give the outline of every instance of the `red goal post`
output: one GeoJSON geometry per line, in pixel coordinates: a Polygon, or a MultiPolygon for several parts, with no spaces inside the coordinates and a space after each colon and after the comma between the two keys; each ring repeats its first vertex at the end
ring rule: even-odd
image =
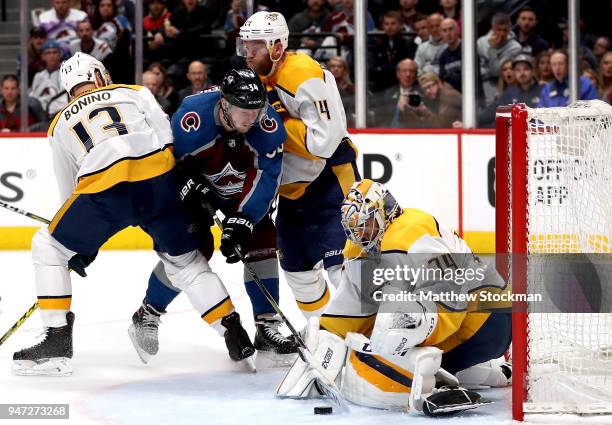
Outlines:
{"type": "Polygon", "coordinates": [[[513,338],[512,351],[513,373],[513,419],[523,420],[525,413],[592,414],[612,414],[612,312],[609,307],[612,296],[612,277],[609,264],[612,251],[612,107],[600,101],[576,102],[565,108],[532,109],[520,104],[498,108],[496,118],[496,237],[497,267],[504,278],[509,278],[515,294],[532,294],[540,291],[548,296],[548,305],[517,301],[513,302],[513,338]],[[589,304],[588,296],[581,309],[564,310],[559,299],[580,296],[585,284],[580,281],[569,289],[564,285],[569,275],[550,267],[551,259],[574,258],[585,258],[597,281],[597,302],[589,304]]]}

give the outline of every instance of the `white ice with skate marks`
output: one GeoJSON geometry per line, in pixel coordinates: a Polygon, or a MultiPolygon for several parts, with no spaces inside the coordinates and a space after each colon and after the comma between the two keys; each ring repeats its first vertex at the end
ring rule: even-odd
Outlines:
{"type": "MultiPolygon", "coordinates": [[[[31,344],[43,327],[37,312],[0,349],[0,403],[69,403],[71,423],[86,424],[146,425],[172,423],[183,425],[208,423],[223,424],[365,424],[387,424],[408,421],[412,424],[430,424],[436,421],[466,424],[510,424],[510,390],[506,389],[480,391],[483,396],[493,400],[493,404],[447,419],[433,419],[417,415],[351,406],[351,413],[320,416],[313,415],[313,407],[327,404],[322,400],[283,400],[274,398],[274,390],[284,374],[282,370],[259,370],[257,374],[240,373],[227,355],[223,341],[214,330],[204,325],[183,294],[177,298],[163,317],[160,329],[160,351],[147,366],[142,364],[131,344],[127,331],[133,313],[138,307],[144,295],[149,275],[157,260],[153,253],[145,251],[102,251],[84,279],[73,275],[73,296],[72,309],[75,313],[73,376],[65,378],[41,377],[17,377],[10,373],[13,352],[31,344]]],[[[0,253],[0,267],[4,274],[0,282],[0,333],[4,332],[36,300],[29,252],[4,252],[0,253]]],[[[227,265],[217,252],[211,266],[225,282],[249,333],[253,338],[254,328],[249,301],[242,284],[242,268],[238,265],[227,265]]],[[[281,306],[297,328],[303,327],[305,322],[281,276],[281,306]]],[[[29,424],[48,421],[29,420],[29,424]]]]}

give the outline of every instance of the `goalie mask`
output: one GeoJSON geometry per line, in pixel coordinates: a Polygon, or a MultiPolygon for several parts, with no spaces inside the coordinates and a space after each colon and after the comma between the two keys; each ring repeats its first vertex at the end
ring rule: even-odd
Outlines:
{"type": "Polygon", "coordinates": [[[380,243],[386,229],[391,224],[393,220],[401,214],[401,209],[396,200],[383,185],[368,179],[353,183],[352,188],[346,196],[341,207],[341,222],[347,238],[364,249],[367,253],[377,253],[380,249],[380,243]]]}

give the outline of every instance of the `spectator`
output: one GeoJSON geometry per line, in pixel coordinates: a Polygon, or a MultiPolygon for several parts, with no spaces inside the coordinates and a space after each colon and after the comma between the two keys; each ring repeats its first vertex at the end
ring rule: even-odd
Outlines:
{"type": "Polygon", "coordinates": [[[417,34],[414,41],[417,46],[428,40],[430,35],[427,23],[427,16],[419,14],[415,19],[413,25],[412,31],[417,34]]]}
{"type": "Polygon", "coordinates": [[[238,37],[240,29],[248,17],[247,14],[246,0],[232,0],[230,9],[227,11],[225,19],[224,28],[227,40],[227,51],[233,54],[236,49],[236,41],[238,37]]]}
{"type": "Polygon", "coordinates": [[[133,81],[134,76],[133,67],[130,50],[131,46],[131,29],[127,20],[124,16],[118,14],[117,6],[114,0],[100,0],[95,10],[92,20],[92,24],[94,31],[94,37],[106,42],[113,53],[107,57],[105,61],[106,66],[113,78],[117,81],[126,82],[133,81]]]}
{"type": "Polygon", "coordinates": [[[211,54],[211,50],[208,43],[203,42],[200,36],[211,33],[211,24],[208,12],[206,8],[198,3],[198,0],[182,0],[181,6],[171,16],[171,26],[166,29],[166,34],[175,39],[175,58],[181,60],[181,66],[196,58],[211,54]]]}
{"type": "Polygon", "coordinates": [[[159,80],[160,84],[158,94],[161,97],[167,99],[170,104],[169,110],[173,112],[177,109],[178,105],[178,92],[174,88],[174,87],[169,80],[166,68],[159,62],[155,62],[150,64],[147,70],[152,72],[156,75],[159,80]]]}
{"type": "Polygon", "coordinates": [[[385,90],[376,109],[376,117],[377,125],[381,127],[409,127],[418,126],[419,122],[418,118],[415,113],[408,108],[410,99],[420,98],[419,89],[417,81],[417,66],[415,61],[411,59],[404,59],[398,63],[396,71],[396,79],[398,84],[385,90]]]}
{"type": "Polygon", "coordinates": [[[536,33],[535,29],[537,24],[537,17],[534,9],[527,6],[519,10],[516,22],[518,28],[517,37],[517,41],[521,44],[523,52],[529,55],[534,56],[548,49],[548,43],[536,33]]]}
{"type": "Polygon", "coordinates": [[[70,52],[72,56],[77,52],[81,52],[86,53],[94,57],[100,61],[104,61],[107,56],[112,53],[110,48],[106,42],[93,37],[93,29],[90,20],[84,20],[79,23],[77,29],[79,38],[70,42],[70,52]]]}
{"type": "MultiPolygon", "coordinates": [[[[588,37],[586,35],[584,31],[584,24],[582,20],[579,21],[579,26],[581,37],[579,37],[580,43],[578,50],[579,57],[581,58],[581,63],[580,65],[582,71],[587,68],[596,69],[597,67],[597,60],[595,56],[591,50],[585,45],[585,41],[588,37]]],[[[569,36],[569,32],[568,25],[566,20],[565,20],[558,25],[562,30],[562,48],[564,51],[568,51],[569,36]]]]}
{"type": "Polygon", "coordinates": [[[496,98],[499,98],[506,89],[511,86],[515,84],[515,73],[513,67],[513,59],[507,59],[502,62],[500,69],[500,76],[498,81],[497,92],[496,98]]]}
{"type": "Polygon", "coordinates": [[[511,61],[515,84],[509,85],[503,92],[498,100],[480,112],[478,120],[480,126],[489,127],[493,127],[495,123],[496,106],[520,103],[524,103],[530,107],[537,107],[540,101],[540,95],[542,87],[537,81],[535,73],[535,61],[531,56],[524,54],[519,54],[511,61]]]}
{"type": "MultiPolygon", "coordinates": [[[[404,32],[418,32],[414,26],[418,18],[427,18],[423,15],[421,15],[417,12],[416,7],[419,1],[420,0],[400,0],[399,2],[400,8],[399,12],[400,12],[402,20],[404,24],[404,32]]],[[[425,40],[429,37],[427,37],[422,40],[425,40]]]]}
{"type": "Polygon", "coordinates": [[[419,73],[432,72],[439,74],[439,58],[441,54],[447,47],[446,43],[444,43],[442,39],[440,26],[443,19],[441,15],[437,13],[434,13],[427,18],[427,25],[430,36],[428,40],[420,44],[417,49],[414,60],[417,64],[419,73]]]}
{"type": "Polygon", "coordinates": [[[612,52],[608,52],[604,54],[600,63],[600,72],[602,81],[601,94],[601,98],[607,101],[609,93],[612,93],[612,52]]]}
{"type": "MultiPolygon", "coordinates": [[[[342,9],[338,12],[332,13],[323,25],[323,30],[326,32],[331,32],[337,35],[340,44],[342,48],[342,56],[346,58],[349,63],[352,63],[353,36],[354,32],[354,0],[342,0],[342,9]]],[[[375,28],[374,20],[369,12],[367,12],[366,21],[366,27],[367,31],[373,31],[375,28]]]]}
{"type": "Polygon", "coordinates": [[[347,126],[350,127],[354,126],[355,100],[354,101],[355,88],[350,76],[347,62],[340,55],[329,59],[327,66],[334,77],[343,103],[347,120],[347,126]]]}
{"type": "MultiPolygon", "coordinates": [[[[554,79],[553,81],[543,86],[541,93],[539,107],[546,107],[567,106],[569,97],[568,74],[568,58],[566,53],[562,51],[556,51],[551,55],[550,62],[554,79]]],[[[584,100],[597,99],[597,94],[595,88],[589,79],[581,75],[579,82],[579,99],[584,100]]]]}
{"type": "Polygon", "coordinates": [[[76,9],[70,8],[70,4],[69,0],[53,0],[51,9],[46,10],[39,15],[40,26],[45,30],[48,38],[53,39],[67,46],[70,41],[77,38],[77,23],[87,18],[87,13],[76,9]]]}
{"type": "Polygon", "coordinates": [[[399,12],[395,11],[389,11],[384,14],[382,25],[384,35],[374,38],[372,53],[368,56],[372,64],[370,67],[373,84],[373,90],[383,90],[393,85],[394,78],[396,67],[399,61],[406,58],[414,59],[416,49],[416,45],[412,40],[402,37],[401,31],[402,29],[401,16],[399,12]]]}
{"type": "Polygon", "coordinates": [[[61,57],[60,48],[60,44],[54,40],[49,40],[42,46],[42,56],[46,68],[35,75],[33,81],[30,95],[37,98],[40,102],[43,109],[46,113],[46,117],[49,118],[53,116],[65,106],[68,102],[68,96],[62,87],[60,80],[60,61],[61,57]]]}
{"type": "Polygon", "coordinates": [[[130,31],[129,23],[125,17],[118,14],[118,10],[116,5],[115,0],[100,0],[93,16],[92,23],[95,33],[95,37],[106,42],[112,51],[116,50],[118,44],[124,35],[128,35],[130,31]]]}
{"type": "Polygon", "coordinates": [[[126,21],[126,26],[131,29],[135,29],[135,9],[134,0],[115,0],[116,5],[117,9],[117,14],[120,16],[125,17],[126,21]]]}
{"type": "Polygon", "coordinates": [[[550,82],[554,79],[550,65],[550,53],[547,51],[542,51],[536,58],[536,63],[537,67],[536,71],[536,77],[540,86],[550,82]]]}
{"type": "Polygon", "coordinates": [[[143,31],[148,40],[145,46],[144,56],[150,61],[158,61],[167,57],[169,44],[166,39],[165,29],[170,26],[170,19],[171,15],[166,6],[165,0],[150,0],[148,4],[148,13],[143,19],[143,31]]]}
{"type": "MultiPolygon", "coordinates": [[[[43,70],[45,67],[44,61],[42,60],[41,49],[47,39],[45,30],[41,27],[33,27],[30,31],[30,36],[27,49],[28,55],[28,86],[31,86],[35,74],[43,70]]],[[[21,69],[20,55],[18,55],[17,62],[17,75],[20,75],[21,69]]]]}
{"type": "MultiPolygon", "coordinates": [[[[4,132],[11,131],[21,131],[21,115],[20,106],[19,87],[18,80],[16,75],[9,74],[2,77],[1,86],[2,100],[0,104],[0,131],[4,132]]],[[[36,98],[30,97],[28,100],[28,127],[37,122],[45,118],[40,104],[36,98]]]]}
{"type": "Polygon", "coordinates": [[[441,13],[444,18],[449,18],[455,20],[459,29],[461,26],[461,11],[458,0],[440,0],[439,3],[440,3],[441,13]]]}
{"type": "Polygon", "coordinates": [[[485,99],[485,103],[490,104],[495,99],[499,76],[500,66],[505,60],[513,58],[521,50],[521,46],[517,41],[513,39],[513,35],[510,30],[511,26],[510,17],[502,13],[497,13],[492,17],[491,28],[488,34],[481,37],[477,40],[477,53],[479,57],[480,65],[480,70],[483,82],[483,87],[485,99]]]}
{"type": "Polygon", "coordinates": [[[440,28],[443,42],[448,46],[441,54],[439,59],[440,79],[448,83],[460,93],[462,90],[462,61],[461,40],[458,25],[454,19],[447,18],[442,21],[440,28]]]}
{"type": "Polygon", "coordinates": [[[419,77],[420,88],[423,95],[422,102],[417,106],[413,108],[418,117],[423,121],[424,127],[439,128],[448,128],[452,126],[461,119],[462,109],[462,98],[461,93],[454,89],[450,84],[441,82],[438,75],[432,72],[427,72],[419,77]]]}
{"type": "MultiPolygon", "coordinates": [[[[323,25],[330,15],[329,10],[327,9],[325,0],[308,0],[306,9],[296,14],[289,20],[288,24],[289,30],[291,34],[302,33],[315,33],[320,32],[323,25]]],[[[300,47],[305,47],[311,49],[316,49],[320,43],[316,39],[304,37],[300,42],[294,38],[289,40],[289,46],[294,49],[300,47]]]]}
{"type": "Polygon", "coordinates": [[[208,80],[208,70],[206,65],[199,61],[194,61],[189,64],[187,75],[187,79],[191,82],[191,86],[185,88],[179,92],[178,97],[179,98],[178,103],[180,105],[185,97],[192,95],[204,90],[211,88],[212,86],[208,80]]]}
{"type": "Polygon", "coordinates": [[[611,45],[609,37],[602,36],[597,38],[595,42],[592,50],[595,57],[599,65],[604,55],[604,54],[611,50],[611,45]]]}
{"type": "Polygon", "coordinates": [[[149,89],[161,107],[167,114],[171,115],[172,111],[170,111],[171,106],[169,101],[165,98],[159,95],[160,91],[161,83],[160,78],[156,74],[151,71],[145,71],[142,76],[142,82],[143,86],[149,89]]]}
{"type": "Polygon", "coordinates": [[[589,79],[593,85],[596,91],[598,98],[602,99],[606,98],[603,96],[601,79],[600,78],[598,73],[592,69],[588,68],[588,69],[583,70],[582,75],[589,79]]]}

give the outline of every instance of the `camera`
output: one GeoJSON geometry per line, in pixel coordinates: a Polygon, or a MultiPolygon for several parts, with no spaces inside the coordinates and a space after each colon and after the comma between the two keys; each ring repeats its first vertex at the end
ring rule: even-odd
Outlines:
{"type": "Polygon", "coordinates": [[[421,104],[422,100],[421,96],[418,94],[409,94],[408,97],[408,104],[412,107],[417,107],[421,104]]]}

